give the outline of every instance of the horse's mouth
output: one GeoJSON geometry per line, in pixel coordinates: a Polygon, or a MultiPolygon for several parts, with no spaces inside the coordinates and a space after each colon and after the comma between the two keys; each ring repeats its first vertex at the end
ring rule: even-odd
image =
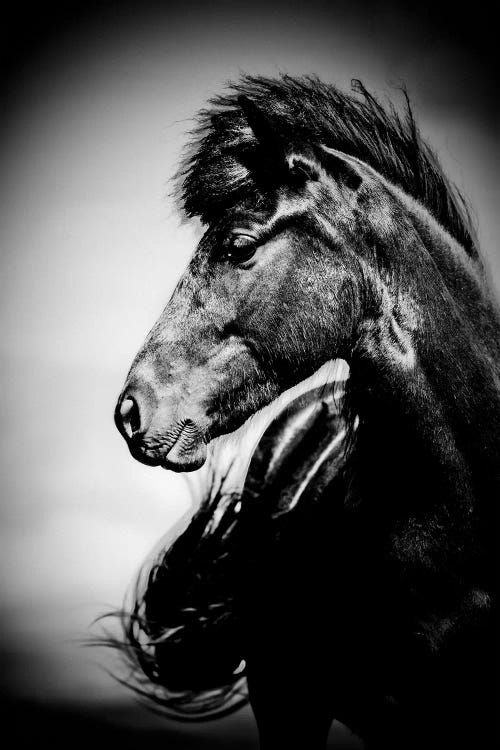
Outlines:
{"type": "Polygon", "coordinates": [[[160,464],[163,468],[178,472],[187,472],[197,470],[205,463],[207,456],[207,445],[199,428],[189,420],[179,423],[177,434],[171,446],[163,456],[160,464]]]}
{"type": "Polygon", "coordinates": [[[140,462],[149,466],[159,466],[177,472],[186,472],[193,471],[199,468],[205,463],[207,456],[207,444],[203,432],[191,419],[180,420],[171,428],[163,434],[151,434],[143,436],[136,440],[130,441],[129,448],[133,457],[140,462]]]}

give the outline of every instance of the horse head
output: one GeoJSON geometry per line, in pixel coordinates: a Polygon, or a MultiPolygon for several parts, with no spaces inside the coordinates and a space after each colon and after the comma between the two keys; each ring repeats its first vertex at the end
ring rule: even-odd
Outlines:
{"type": "Polygon", "coordinates": [[[241,153],[239,165],[251,179],[251,189],[208,227],[191,261],[165,309],[133,362],[116,409],[116,422],[135,457],[142,462],[179,471],[195,470],[205,462],[208,441],[240,426],[250,415],[308,376],[332,357],[347,357],[360,320],[364,282],[357,249],[360,240],[359,202],[369,200],[369,191],[364,190],[361,168],[340,154],[323,152],[321,162],[315,149],[286,142],[251,101],[241,98],[240,105],[254,136],[254,147],[241,153]]]}
{"type": "MultiPolygon", "coordinates": [[[[379,370],[409,372],[415,368],[420,311],[449,297],[448,284],[468,290],[474,296],[474,262],[461,245],[442,229],[428,211],[363,160],[313,141],[294,138],[293,131],[283,132],[273,119],[245,95],[233,100],[232,125],[211,147],[220,157],[212,166],[213,191],[206,185],[208,168],[201,160],[190,188],[193,194],[224,192],[219,183],[227,179],[226,200],[218,199],[205,219],[206,231],[168,304],[134,360],[116,408],[116,423],[137,460],[177,471],[197,470],[206,460],[207,445],[214,437],[231,432],[288,388],[301,382],[330,359],[343,358],[354,368],[362,361],[376,362],[379,370]],[[235,120],[240,137],[234,140],[235,120]]],[[[460,312],[454,303],[442,324],[458,330],[460,312]]],[[[439,345],[440,331],[433,331],[439,345]]]]}

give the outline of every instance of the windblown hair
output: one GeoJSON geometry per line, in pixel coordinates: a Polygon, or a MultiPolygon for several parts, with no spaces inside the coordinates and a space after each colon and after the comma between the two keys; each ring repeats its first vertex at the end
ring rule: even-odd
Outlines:
{"type": "Polygon", "coordinates": [[[213,480],[206,485],[206,494],[186,530],[158,554],[153,563],[147,561],[138,576],[132,594],[132,606],[104,616],[118,618],[123,634],[117,637],[107,634],[94,641],[94,645],[104,645],[120,651],[129,669],[127,678],[116,678],[151,705],[156,704],[163,714],[180,721],[208,720],[232,713],[248,701],[244,674],[238,624],[232,601],[232,580],[235,570],[234,538],[240,503],[239,495],[224,490],[224,481],[213,480]]]}
{"type": "Polygon", "coordinates": [[[282,531],[291,521],[302,527],[304,516],[317,511],[317,494],[338,474],[345,459],[348,437],[342,440],[346,426],[342,415],[343,383],[313,389],[295,399],[271,422],[254,451],[243,490],[239,492],[229,491],[227,477],[217,477],[216,468],[209,474],[199,508],[184,531],[140,571],[132,595],[132,605],[110,614],[119,621],[122,631],[121,638],[105,635],[93,643],[113,647],[121,652],[129,668],[128,677],[119,680],[170,717],[183,721],[208,720],[232,713],[248,701],[244,655],[244,636],[241,619],[241,587],[252,580],[258,565],[266,564],[255,560],[255,539],[259,540],[257,557],[265,559],[266,544],[274,547],[282,531]],[[310,466],[317,466],[313,482],[303,481],[310,466]],[[320,470],[321,458],[330,444],[329,460],[320,470]],[[299,508],[294,507],[299,496],[299,508]]]}
{"type": "Polygon", "coordinates": [[[466,199],[444,174],[435,153],[422,139],[416,125],[407,92],[403,89],[406,105],[405,111],[400,115],[390,103],[386,109],[357,79],[352,82],[353,94],[345,93],[313,76],[272,78],[244,75],[239,82],[229,84],[229,91],[210,100],[210,107],[200,112],[177,177],[179,199],[187,217],[199,216],[203,223],[209,224],[218,219],[225,211],[252,191],[253,187],[250,173],[242,163],[256,142],[238,102],[238,96],[244,95],[251,99],[270,120],[282,137],[294,147],[302,145],[324,145],[360,159],[425,206],[434,217],[464,248],[473,257],[477,257],[477,241],[466,199]]]}

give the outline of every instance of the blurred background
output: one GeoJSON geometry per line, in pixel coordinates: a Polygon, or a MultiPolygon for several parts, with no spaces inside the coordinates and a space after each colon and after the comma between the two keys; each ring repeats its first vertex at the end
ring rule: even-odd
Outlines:
{"type": "MultiPolygon", "coordinates": [[[[475,16],[467,7],[422,2],[410,8],[387,2],[208,2],[185,1],[179,4],[114,2],[19,5],[4,22],[2,72],[4,99],[0,147],[2,181],[0,211],[1,406],[0,605],[0,688],[3,707],[22,738],[34,733],[58,746],[76,734],[95,742],[153,740],[168,741],[168,747],[256,747],[256,731],[249,710],[211,725],[179,726],[150,713],[107,673],[117,667],[110,653],[81,647],[96,616],[121,605],[125,592],[150,549],[192,506],[185,478],[134,462],[112,423],[114,404],[134,354],[166,302],[201,232],[195,222],[182,225],[175,210],[169,186],[194,113],[240,71],[271,75],[313,73],[346,89],[355,76],[380,96],[402,100],[396,87],[407,84],[422,133],[438,152],[446,171],[471,199],[494,288],[500,293],[498,104],[493,83],[493,26],[485,4],[475,16]]],[[[333,747],[361,747],[347,731],[335,724],[331,737],[333,747]]]]}

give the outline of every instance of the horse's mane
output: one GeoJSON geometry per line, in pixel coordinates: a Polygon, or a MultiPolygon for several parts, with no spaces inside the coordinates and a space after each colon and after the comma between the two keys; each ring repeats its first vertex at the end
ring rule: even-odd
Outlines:
{"type": "MultiPolygon", "coordinates": [[[[193,721],[219,718],[236,710],[248,702],[246,679],[242,672],[242,655],[239,640],[239,628],[232,603],[235,534],[234,528],[238,521],[240,498],[238,494],[226,490],[224,477],[217,480],[213,475],[204,488],[199,508],[186,529],[141,568],[131,594],[131,601],[126,603],[123,609],[104,615],[100,620],[110,617],[117,619],[122,633],[115,635],[106,630],[90,641],[91,645],[111,647],[120,651],[128,673],[126,677],[112,676],[135,692],[150,707],[156,705],[162,714],[181,721],[193,721]]],[[[258,534],[258,528],[252,528],[253,533],[258,534]]]]}
{"type": "MultiPolygon", "coordinates": [[[[143,567],[123,609],[104,616],[117,619],[121,632],[117,635],[104,631],[90,642],[118,649],[124,658],[128,674],[117,679],[169,717],[183,721],[208,720],[234,712],[248,701],[244,660],[245,652],[239,600],[244,581],[255,574],[255,540],[259,538],[258,555],[266,559],[264,550],[270,539],[274,543],[294,517],[302,530],[306,527],[309,513],[317,513],[320,506],[314,483],[303,481],[311,466],[315,466],[315,480],[321,488],[339,474],[351,439],[343,430],[347,425],[343,415],[344,383],[339,381],[311,389],[298,396],[275,416],[255,447],[243,488],[238,491],[230,489],[231,479],[213,464],[200,488],[199,507],[184,530],[162,541],[160,550],[143,567]],[[326,445],[330,448],[327,462],[323,460],[326,445]],[[298,495],[301,499],[296,508],[293,500],[298,495]]],[[[298,542],[293,554],[301,556],[298,542]]]]}
{"type": "Polygon", "coordinates": [[[346,93],[314,76],[293,77],[285,74],[278,78],[243,75],[238,83],[228,83],[228,92],[210,99],[210,107],[200,112],[177,177],[179,198],[185,212],[189,217],[198,216],[208,225],[248,192],[252,185],[249,173],[237,157],[252,147],[254,140],[237,100],[239,95],[247,95],[271,120],[275,128],[292,144],[322,144],[362,160],[425,206],[439,223],[473,256],[477,255],[476,237],[466,199],[446,177],[433,150],[423,141],[417,128],[407,93],[403,88],[406,106],[400,115],[391,103],[385,108],[357,79],[352,82],[353,93],[346,93]]]}

